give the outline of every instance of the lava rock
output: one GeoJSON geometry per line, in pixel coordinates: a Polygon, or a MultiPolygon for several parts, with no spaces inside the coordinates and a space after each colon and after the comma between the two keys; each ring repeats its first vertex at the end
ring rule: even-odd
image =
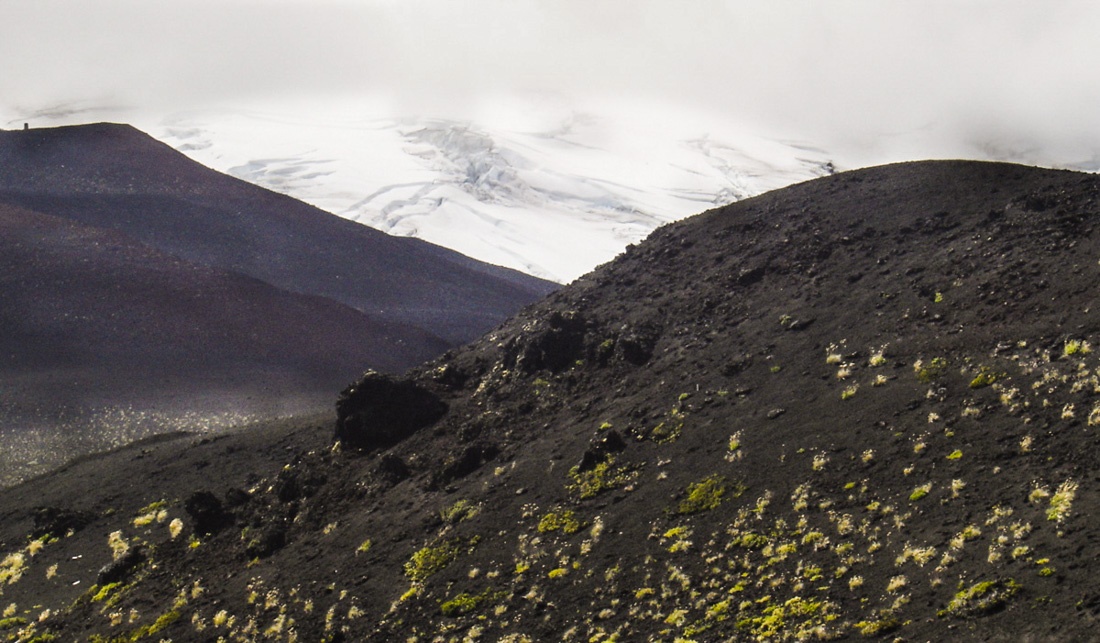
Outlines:
{"type": "Polygon", "coordinates": [[[39,507],[34,509],[34,527],[32,531],[32,538],[39,538],[48,536],[59,538],[64,536],[71,531],[76,533],[91,521],[92,516],[85,512],[73,511],[52,507],[39,507]]]}
{"type": "Polygon", "coordinates": [[[337,415],[335,439],[344,447],[356,450],[365,451],[392,446],[419,430],[436,422],[447,411],[447,406],[433,393],[408,380],[398,380],[386,375],[369,370],[362,378],[342,391],[336,405],[337,415]]]}
{"type": "Polygon", "coordinates": [[[592,470],[599,464],[607,460],[611,454],[620,452],[626,448],[626,443],[620,434],[612,429],[606,433],[596,436],[590,443],[578,465],[578,471],[582,472],[592,470]]]}
{"type": "Polygon", "coordinates": [[[225,510],[220,500],[212,493],[208,491],[196,491],[185,502],[184,509],[195,523],[195,532],[209,534],[215,533],[229,524],[233,521],[233,516],[225,510]]]}
{"type": "Polygon", "coordinates": [[[97,575],[97,584],[101,586],[122,581],[129,577],[136,568],[146,561],[145,551],[139,545],[128,549],[122,556],[101,568],[97,575]]]}

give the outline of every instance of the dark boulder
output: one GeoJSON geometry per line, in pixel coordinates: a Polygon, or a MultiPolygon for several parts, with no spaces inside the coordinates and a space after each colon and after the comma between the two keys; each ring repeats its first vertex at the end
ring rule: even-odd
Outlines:
{"type": "Polygon", "coordinates": [[[185,502],[184,509],[194,522],[196,534],[213,534],[232,523],[233,519],[232,514],[226,512],[220,500],[212,493],[208,491],[196,491],[185,502]]]}
{"type": "Polygon", "coordinates": [[[587,321],[580,315],[571,311],[563,312],[555,311],[544,321],[538,322],[528,335],[520,338],[518,345],[513,348],[516,368],[525,373],[534,373],[544,369],[553,372],[560,372],[585,356],[584,349],[587,321]]]}
{"type": "Polygon", "coordinates": [[[611,454],[620,452],[626,448],[626,443],[620,434],[612,429],[607,432],[596,436],[590,443],[577,466],[579,472],[592,470],[599,464],[607,460],[611,454]]]}
{"type": "Polygon", "coordinates": [[[257,528],[248,530],[245,548],[246,554],[250,559],[265,558],[273,554],[286,545],[287,541],[287,527],[279,522],[266,523],[257,528]]]}
{"type": "Polygon", "coordinates": [[[446,459],[440,468],[434,471],[429,488],[438,489],[443,487],[451,482],[469,475],[500,454],[500,450],[495,444],[486,444],[469,445],[456,455],[446,459]]]}
{"type": "Polygon", "coordinates": [[[442,417],[448,408],[435,394],[408,380],[399,380],[370,370],[359,380],[342,391],[336,405],[337,415],[335,438],[344,447],[359,450],[370,450],[392,446],[421,429],[432,424],[442,417]]]}
{"type": "Polygon", "coordinates": [[[375,474],[380,481],[390,486],[394,485],[410,477],[411,471],[404,461],[399,456],[392,454],[387,454],[381,457],[375,468],[375,474]]]}
{"type": "Polygon", "coordinates": [[[92,521],[92,515],[84,512],[66,510],[55,507],[39,507],[34,509],[34,527],[32,533],[33,538],[40,538],[45,536],[57,538],[63,537],[69,533],[78,531],[92,521]]]}
{"type": "Polygon", "coordinates": [[[146,560],[145,552],[139,545],[130,548],[118,558],[100,569],[97,575],[97,585],[102,586],[123,581],[131,575],[134,570],[146,560]]]}

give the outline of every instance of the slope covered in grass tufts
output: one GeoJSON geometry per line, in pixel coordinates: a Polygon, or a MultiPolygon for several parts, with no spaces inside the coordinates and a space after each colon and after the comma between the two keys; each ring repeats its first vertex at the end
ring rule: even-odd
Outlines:
{"type": "Polygon", "coordinates": [[[190,443],[186,436],[86,461],[0,495],[0,540],[13,560],[3,599],[10,607],[12,641],[50,633],[65,639],[160,636],[180,640],[695,640],[817,640],[898,637],[907,640],[1087,640],[1100,613],[1100,588],[1089,568],[1097,555],[1096,435],[1100,402],[1094,290],[1099,252],[1096,176],[994,164],[935,162],[881,167],[817,180],[729,206],[659,230],[647,241],[469,345],[410,373],[415,385],[447,406],[443,417],[390,447],[362,452],[332,447],[330,417],[190,443]],[[136,550],[113,586],[95,570],[136,550]],[[34,505],[57,506],[35,522],[34,505]]]}

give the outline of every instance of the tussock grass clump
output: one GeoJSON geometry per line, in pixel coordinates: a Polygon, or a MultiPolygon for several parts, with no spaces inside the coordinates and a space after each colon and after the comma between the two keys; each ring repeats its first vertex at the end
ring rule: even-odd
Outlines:
{"type": "MultiPolygon", "coordinates": [[[[710,510],[719,506],[730,489],[729,484],[723,475],[714,474],[698,482],[689,484],[686,491],[687,497],[680,502],[676,510],[677,514],[692,514],[710,510]]],[[[736,486],[732,490],[737,497],[744,491],[744,487],[736,486]]]]}

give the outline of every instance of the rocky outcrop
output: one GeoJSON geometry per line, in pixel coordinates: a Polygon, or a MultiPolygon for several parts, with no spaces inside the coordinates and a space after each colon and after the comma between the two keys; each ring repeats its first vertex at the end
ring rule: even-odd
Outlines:
{"type": "Polygon", "coordinates": [[[409,380],[400,380],[369,370],[362,378],[342,391],[337,403],[337,418],[335,438],[344,448],[367,451],[394,445],[419,430],[434,423],[443,416],[447,409],[446,405],[433,393],[409,380]]]}

